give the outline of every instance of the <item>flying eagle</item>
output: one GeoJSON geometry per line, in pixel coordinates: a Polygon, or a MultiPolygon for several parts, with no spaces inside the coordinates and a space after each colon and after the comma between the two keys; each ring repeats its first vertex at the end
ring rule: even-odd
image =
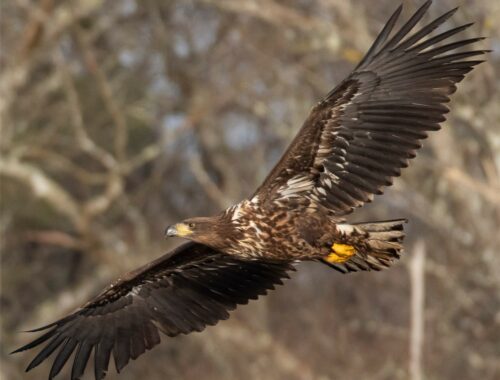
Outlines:
{"type": "Polygon", "coordinates": [[[43,335],[15,351],[19,352],[43,345],[42,349],[28,366],[28,372],[55,353],[49,379],[57,375],[74,352],[71,379],[81,378],[93,350],[95,379],[104,379],[112,355],[118,373],[129,362],[160,343],[160,332],[170,336],[198,331],[229,317],[228,312],[266,293],[287,278],[295,262],[305,260],[320,261],[342,272],[379,270],[390,266],[402,253],[404,219],[351,225],[344,220],[347,215],[383,191],[415,155],[428,131],[438,130],[448,111],[446,104],[456,89],[456,84],[481,61],[469,58],[483,55],[487,50],[458,49],[476,43],[483,38],[462,39],[449,43],[449,38],[467,29],[471,23],[428,36],[455,13],[455,8],[415,32],[410,33],[432,4],[428,0],[396,33],[391,33],[402,10],[401,5],[390,18],[365,56],[349,76],[314,106],[299,132],[281,159],[252,197],[246,199],[215,216],[188,219],[167,228],[166,235],[182,237],[190,241],[152,262],[123,276],[96,297],[66,317],[33,331],[44,331],[43,335]]]}

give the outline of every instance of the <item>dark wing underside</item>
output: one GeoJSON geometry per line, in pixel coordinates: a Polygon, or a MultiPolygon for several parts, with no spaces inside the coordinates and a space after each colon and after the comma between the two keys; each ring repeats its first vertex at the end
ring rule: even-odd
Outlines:
{"type": "Polygon", "coordinates": [[[342,216],[372,199],[374,194],[381,194],[383,187],[391,185],[393,177],[397,176],[421,146],[420,140],[425,139],[428,131],[438,130],[448,111],[449,96],[456,91],[456,86],[473,67],[483,61],[466,59],[483,55],[485,50],[466,50],[459,52],[452,51],[478,41],[483,38],[462,39],[456,42],[446,42],[449,38],[466,29],[470,24],[451,29],[431,37],[428,35],[453,15],[457,9],[448,12],[412,34],[409,33],[421,19],[430,5],[428,0],[391,38],[391,32],[401,12],[401,6],[391,17],[364,58],[350,76],[334,89],[314,108],[298,134],[285,154],[256,193],[263,198],[284,201],[304,201],[326,207],[333,215],[342,216]],[[447,43],[436,46],[443,41],[447,43]]]}
{"type": "Polygon", "coordinates": [[[290,264],[240,260],[195,243],[187,243],[149,264],[124,276],[95,298],[73,313],[52,324],[32,331],[48,330],[40,337],[15,351],[20,352],[44,344],[43,348],[28,366],[27,371],[34,368],[55,352],[55,357],[49,376],[50,380],[59,373],[74,351],[71,379],[79,379],[82,375],[93,350],[94,354],[95,379],[104,379],[112,354],[118,373],[132,359],[136,358],[160,342],[160,331],[169,336],[204,330],[206,325],[215,325],[218,321],[229,318],[228,311],[235,309],[238,304],[246,304],[249,300],[265,294],[288,277],[287,272],[294,269],[290,264]]]}

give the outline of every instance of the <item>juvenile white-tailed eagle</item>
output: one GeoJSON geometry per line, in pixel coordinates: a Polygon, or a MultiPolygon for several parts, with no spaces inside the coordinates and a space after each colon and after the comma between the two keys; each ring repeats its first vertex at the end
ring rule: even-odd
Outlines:
{"type": "Polygon", "coordinates": [[[80,379],[93,350],[95,379],[105,378],[111,355],[117,371],[160,342],[160,332],[170,336],[198,331],[229,317],[228,311],[271,290],[289,275],[295,261],[318,260],[342,272],[378,270],[391,265],[402,254],[403,220],[350,224],[345,223],[345,216],[383,191],[415,155],[428,131],[438,130],[448,111],[447,102],[464,76],[482,61],[470,58],[484,55],[487,50],[457,49],[470,46],[483,38],[462,39],[451,43],[448,39],[468,28],[468,24],[430,36],[432,32],[452,16],[457,9],[451,10],[417,31],[410,33],[429,8],[431,1],[427,1],[397,32],[391,33],[402,9],[401,5],[391,17],[365,56],[351,74],[316,105],[284,155],[253,196],[231,207],[214,217],[192,218],[169,227],[165,234],[192,240],[157,260],[120,278],[95,298],[61,320],[32,331],[46,331],[40,337],[15,351],[20,352],[44,344],[26,370],[31,370],[54,353],[54,359],[49,379],[58,374],[74,352],[71,379],[80,379]]]}

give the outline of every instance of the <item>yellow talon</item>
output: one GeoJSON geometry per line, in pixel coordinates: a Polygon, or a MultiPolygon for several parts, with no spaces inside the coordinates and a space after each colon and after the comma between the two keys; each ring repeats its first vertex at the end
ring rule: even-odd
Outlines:
{"type": "Polygon", "coordinates": [[[353,246],[339,243],[334,243],[331,248],[332,248],[332,252],[326,258],[327,261],[331,263],[342,263],[347,261],[351,257],[355,254],[355,249],[353,246]]]}

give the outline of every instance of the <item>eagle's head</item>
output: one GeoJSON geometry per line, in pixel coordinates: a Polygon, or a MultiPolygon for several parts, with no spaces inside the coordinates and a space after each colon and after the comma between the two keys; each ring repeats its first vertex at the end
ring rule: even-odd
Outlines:
{"type": "Polygon", "coordinates": [[[210,246],[216,248],[222,247],[225,240],[223,231],[228,227],[224,219],[219,216],[212,217],[198,217],[187,219],[179,223],[174,224],[166,228],[165,232],[165,236],[170,237],[180,237],[210,246]]]}

